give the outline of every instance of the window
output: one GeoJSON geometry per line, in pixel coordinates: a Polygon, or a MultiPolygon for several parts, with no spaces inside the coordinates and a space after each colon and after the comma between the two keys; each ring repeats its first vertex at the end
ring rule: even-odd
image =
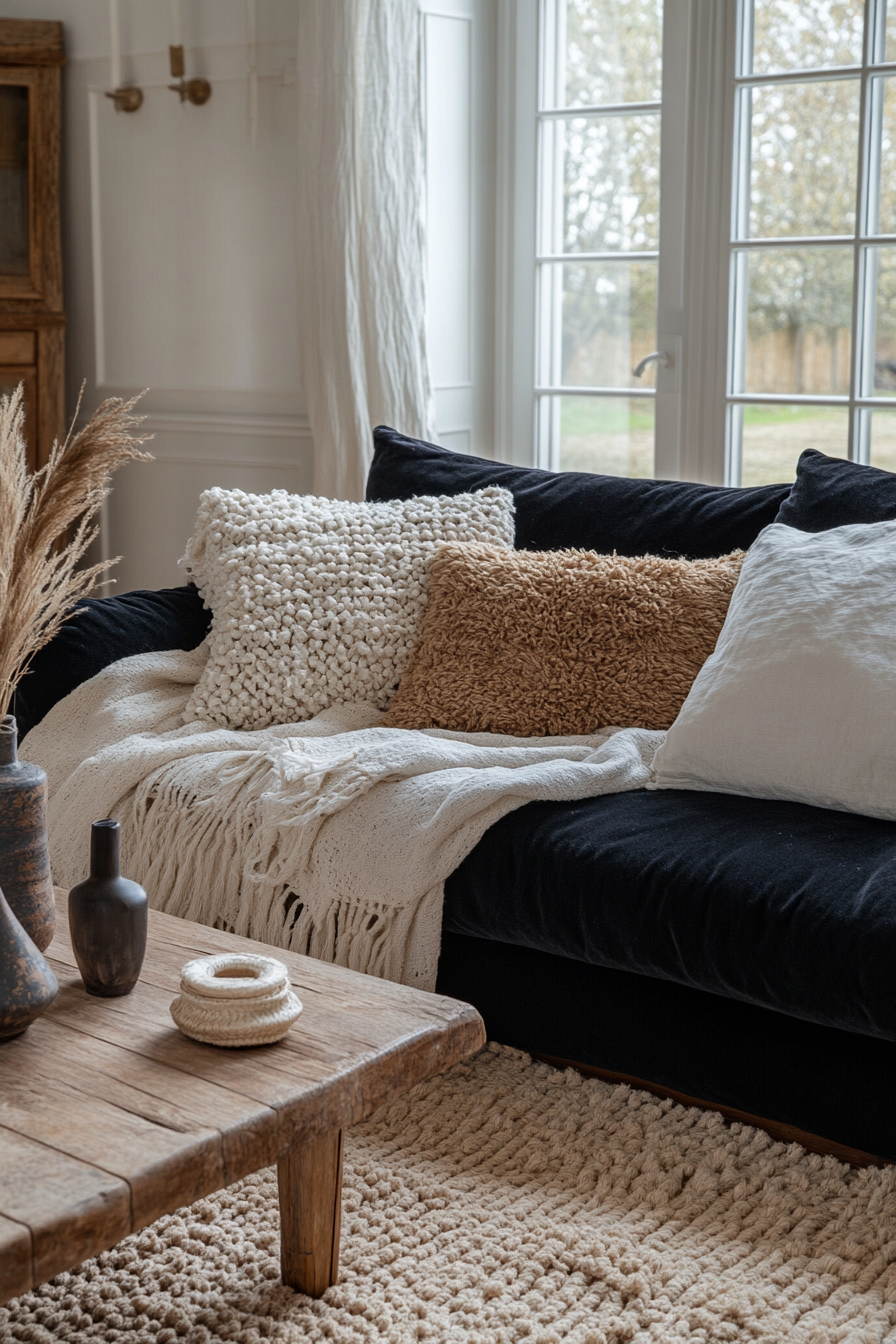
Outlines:
{"type": "Polygon", "coordinates": [[[655,350],[659,256],[663,0],[594,3],[590,0],[543,0],[541,18],[541,73],[538,118],[538,175],[536,349],[536,455],[539,462],[555,470],[594,470],[634,476],[653,476],[655,427],[653,377],[634,377],[632,367],[655,350]]]}
{"type": "Polygon", "coordinates": [[[799,453],[807,446],[896,469],[896,1],[877,0],[499,0],[496,440],[501,456],[549,467],[751,484],[792,478],[799,453]]]}
{"type": "Polygon", "coordinates": [[[884,408],[896,392],[896,135],[896,79],[894,19],[883,0],[741,0],[737,46],[728,403],[729,481],[747,484],[791,478],[799,451],[810,446],[834,455],[896,468],[896,417],[884,408]]]}
{"type": "MultiPolygon", "coordinates": [[[[641,476],[690,474],[682,456],[681,380],[686,333],[683,294],[688,259],[683,229],[687,163],[683,136],[687,113],[691,0],[507,0],[498,46],[515,50],[504,71],[513,94],[504,96],[504,124],[498,119],[499,164],[503,152],[512,160],[512,202],[503,236],[499,195],[498,268],[506,251],[511,279],[498,289],[497,440],[501,455],[555,469],[579,469],[641,476]],[[501,311],[512,313],[501,344],[501,311]]],[[[711,17],[729,6],[702,6],[711,17]]],[[[719,437],[722,442],[724,405],[720,401],[719,437]]]]}

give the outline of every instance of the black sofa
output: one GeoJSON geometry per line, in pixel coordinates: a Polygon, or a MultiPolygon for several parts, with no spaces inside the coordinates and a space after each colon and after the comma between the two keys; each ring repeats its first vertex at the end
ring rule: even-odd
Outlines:
{"type": "MultiPolygon", "coordinates": [[[[542,1055],[569,1060],[778,1123],[863,1152],[896,1158],[896,823],[796,804],[686,791],[626,793],[571,803],[530,803],[493,826],[447,882],[438,991],[475,1003],[492,1038],[542,1055]]],[[[542,472],[455,454],[380,427],[366,494],[372,500],[462,492],[497,482],[515,493],[518,548],[570,547],[704,557],[748,547],[764,526],[775,520],[808,530],[896,518],[896,475],[804,452],[795,484],[744,489],[542,472]]],[[[210,621],[194,588],[94,600],[39,654],[14,706],[23,734],[63,695],[107,664],[131,653],[198,645],[210,621]]]]}

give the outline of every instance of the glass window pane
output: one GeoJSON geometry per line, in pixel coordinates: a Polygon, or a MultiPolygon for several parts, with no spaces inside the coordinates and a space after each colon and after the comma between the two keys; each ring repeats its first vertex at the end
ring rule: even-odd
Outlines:
{"type": "Polygon", "coordinates": [[[584,106],[628,102],[659,101],[661,94],[662,23],[663,0],[565,0],[566,34],[565,88],[558,90],[557,106],[584,106]]]}
{"type": "Polygon", "coordinates": [[[884,397],[896,397],[896,248],[873,248],[868,251],[870,288],[875,297],[875,318],[874,373],[873,390],[865,387],[862,394],[884,397]]]}
{"type": "Polygon", "coordinates": [[[892,0],[883,0],[886,10],[886,33],[885,50],[883,58],[886,62],[896,62],[896,3],[892,0]]]}
{"type": "Polygon", "coordinates": [[[870,435],[870,460],[872,465],[885,470],[896,473],[896,413],[890,412],[875,411],[863,413],[870,417],[871,424],[870,435]]]}
{"type": "Polygon", "coordinates": [[[563,285],[560,295],[550,295],[548,300],[562,303],[559,350],[545,351],[549,363],[539,374],[540,384],[601,387],[652,386],[655,368],[651,365],[639,382],[631,372],[641,358],[656,349],[657,262],[619,263],[586,263],[545,267],[545,293],[554,285],[563,285]]]}
{"type": "Polygon", "coordinates": [[[655,412],[653,398],[610,398],[570,396],[551,399],[551,412],[559,421],[559,451],[557,469],[567,471],[582,471],[618,476],[650,478],[654,471],[654,438],[655,412]]]}
{"type": "Polygon", "coordinates": [[[750,237],[833,235],[854,233],[860,92],[859,79],[798,84],[761,86],[751,90],[750,237]]]}
{"type": "Polygon", "coordinates": [[[853,276],[853,249],[844,247],[768,248],[742,255],[742,280],[738,285],[737,320],[741,331],[746,318],[745,369],[734,390],[747,392],[845,394],[849,387],[853,276]]]}
{"type": "Polygon", "coordinates": [[[882,100],[880,119],[879,202],[871,201],[869,227],[871,232],[896,233],[896,79],[871,80],[876,96],[874,101],[882,100]]]}
{"type": "Polygon", "coordinates": [[[749,52],[745,52],[746,73],[760,73],[861,64],[865,10],[864,0],[754,0],[753,19],[752,66],[749,52]]]}
{"type": "Polygon", "coordinates": [[[543,221],[543,252],[653,251],[658,247],[660,119],[658,113],[632,116],[609,116],[555,120],[544,122],[545,214],[543,221]],[[555,193],[550,193],[550,164],[562,165],[562,178],[555,193]]]}
{"type": "Polygon", "coordinates": [[[845,458],[848,454],[848,408],[775,405],[746,405],[736,408],[742,416],[741,484],[747,486],[792,481],[795,477],[798,458],[805,449],[816,449],[830,456],[845,458]]]}
{"type": "Polygon", "coordinates": [[[13,276],[26,275],[29,269],[28,222],[28,132],[29,90],[27,86],[0,85],[0,275],[13,276]]]}

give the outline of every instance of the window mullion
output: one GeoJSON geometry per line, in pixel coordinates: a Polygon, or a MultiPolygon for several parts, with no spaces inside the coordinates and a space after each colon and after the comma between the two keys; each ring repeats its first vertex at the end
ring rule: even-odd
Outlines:
{"type": "MultiPolygon", "coordinates": [[[[538,139],[539,254],[562,254],[564,244],[563,155],[564,121],[539,116],[538,139]]],[[[536,379],[540,383],[560,384],[562,376],[563,264],[539,261],[537,265],[538,281],[537,322],[538,340],[536,379]]],[[[541,110],[565,103],[565,0],[542,0],[541,41],[546,45],[542,58],[543,83],[541,97],[541,110]]],[[[540,405],[536,424],[535,465],[551,470],[559,469],[560,429],[559,400],[540,405]]]]}
{"type": "Polygon", "coordinates": [[[726,469],[726,384],[728,359],[731,213],[734,130],[734,91],[737,8],[736,4],[707,4],[691,0],[688,9],[689,43],[685,198],[683,330],[685,351],[682,366],[680,450],[677,475],[685,479],[723,483],[726,469]]]}
{"type": "Polygon", "coordinates": [[[538,29],[538,0],[496,0],[498,27],[497,135],[499,149],[495,247],[496,264],[495,383],[494,453],[503,460],[532,466],[536,435],[534,389],[535,375],[538,224],[537,179],[537,116],[539,80],[537,39],[538,29]]]}
{"type": "Polygon", "coordinates": [[[880,182],[880,146],[882,123],[882,83],[872,79],[869,68],[877,56],[882,55],[886,24],[886,0],[869,0],[863,54],[856,206],[856,234],[854,242],[853,331],[853,355],[850,372],[849,455],[851,460],[867,464],[870,459],[870,413],[857,405],[857,399],[873,393],[876,326],[876,253],[860,240],[879,227],[877,204],[880,182]]]}
{"type": "Polygon", "coordinates": [[[870,0],[866,22],[865,42],[863,46],[865,65],[883,64],[886,53],[886,34],[887,0],[870,0]]]}
{"type": "Polygon", "coordinates": [[[690,16],[690,0],[664,0],[663,63],[660,174],[660,231],[657,288],[657,347],[670,361],[666,367],[657,367],[654,471],[659,478],[678,478],[681,474],[682,364],[686,345],[684,268],[686,239],[685,179],[687,159],[685,128],[687,123],[690,16]]]}

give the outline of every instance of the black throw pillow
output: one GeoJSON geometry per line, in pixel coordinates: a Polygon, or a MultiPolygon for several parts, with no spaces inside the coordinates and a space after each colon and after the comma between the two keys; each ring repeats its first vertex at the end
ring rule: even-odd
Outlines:
{"type": "Polygon", "coordinates": [[[896,519],[896,474],[839,458],[830,457],[816,450],[808,449],[801,454],[798,463],[796,480],[789,495],[779,508],[775,521],[809,532],[815,533],[850,524],[866,524],[896,519]]]}
{"type": "Polygon", "coordinates": [[[772,522],[790,491],[789,484],[735,489],[688,482],[631,479],[584,473],[555,473],[472,457],[404,436],[382,425],[374,430],[374,456],[367,482],[367,501],[405,499],[417,494],[456,495],[496,484],[512,491],[516,506],[516,548],[534,550],[577,548],[631,556],[654,554],[706,559],[749,547],[764,527],[772,522]]]}
{"type": "Polygon", "coordinates": [[[195,585],[159,590],[134,591],[118,596],[83,600],[78,605],[79,614],[66,621],[54,638],[37,653],[17,689],[11,709],[17,720],[19,741],[38,724],[59,700],[114,662],[131,655],[175,649],[189,650],[198,646],[206,636],[211,619],[195,585]]]}

